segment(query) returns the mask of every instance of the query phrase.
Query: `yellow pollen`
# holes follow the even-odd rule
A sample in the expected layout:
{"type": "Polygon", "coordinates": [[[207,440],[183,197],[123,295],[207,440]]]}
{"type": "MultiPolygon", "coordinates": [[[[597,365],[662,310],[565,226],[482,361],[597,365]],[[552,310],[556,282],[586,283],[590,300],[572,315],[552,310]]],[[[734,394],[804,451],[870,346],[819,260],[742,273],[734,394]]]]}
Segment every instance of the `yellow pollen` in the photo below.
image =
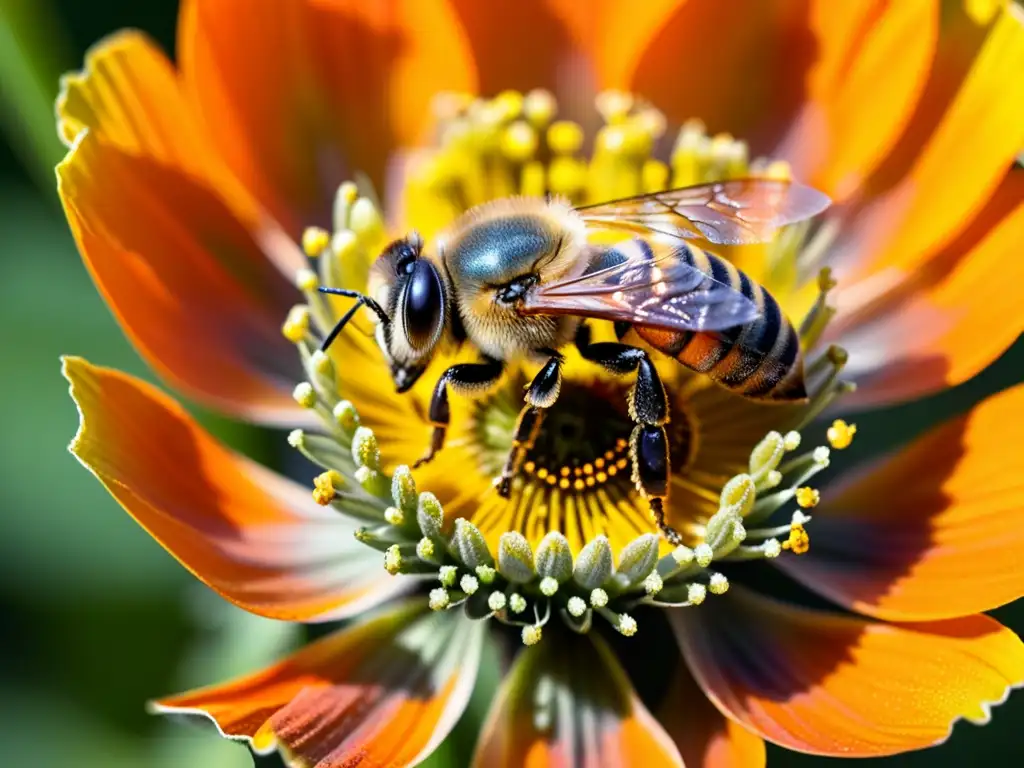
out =
{"type": "Polygon", "coordinates": [[[554,485],[558,482],[558,478],[553,474],[548,474],[546,478],[546,482],[550,485],[554,485]]]}
{"type": "Polygon", "coordinates": [[[336,496],[336,487],[343,485],[343,478],[336,470],[329,470],[317,476],[314,480],[314,488],[312,492],[313,497],[317,504],[327,507],[336,496]]]}
{"type": "Polygon", "coordinates": [[[581,479],[576,479],[573,484],[574,489],[578,491],[582,491],[586,487],[586,483],[581,479]]]}
{"type": "Polygon", "coordinates": [[[604,472],[602,471],[597,473],[596,478],[597,482],[602,484],[606,482],[609,476],[604,472]]]}
{"type": "Polygon", "coordinates": [[[616,124],[624,121],[632,109],[634,101],[632,94],[626,92],[614,90],[609,90],[598,94],[595,100],[595,105],[598,111],[608,124],[616,124]]]}
{"type": "Polygon", "coordinates": [[[522,94],[513,90],[506,90],[498,95],[493,101],[493,105],[498,113],[503,119],[510,120],[519,116],[522,112],[524,105],[524,98],[522,94]]]}
{"type": "Polygon", "coordinates": [[[585,483],[586,487],[593,487],[595,484],[595,479],[593,476],[589,476],[585,478],[585,483]]]}
{"type": "Polygon", "coordinates": [[[810,487],[802,487],[796,490],[795,495],[796,500],[799,506],[803,508],[811,508],[817,506],[820,500],[820,494],[818,490],[810,487]]]}
{"type": "Polygon", "coordinates": [[[600,457],[594,460],[593,465],[596,469],[602,469],[605,464],[605,459],[600,457]]]}
{"type": "Polygon", "coordinates": [[[506,157],[514,162],[524,162],[533,156],[537,148],[538,141],[535,130],[527,123],[523,121],[516,121],[506,128],[501,138],[501,150],[506,157]]]}
{"type": "Polygon", "coordinates": [[[559,487],[562,489],[568,489],[570,486],[570,481],[566,478],[563,477],[559,482],[559,487]]]}
{"type": "Polygon", "coordinates": [[[842,420],[835,420],[827,431],[827,438],[832,448],[839,450],[845,449],[850,446],[856,433],[857,428],[855,424],[848,424],[842,420]]]}
{"type": "Polygon", "coordinates": [[[619,469],[625,469],[630,461],[624,457],[620,459],[616,464],[619,469]]]}
{"type": "Polygon", "coordinates": [[[330,243],[330,235],[325,229],[318,227],[307,227],[302,234],[302,247],[307,256],[311,258],[315,258],[321,255],[330,243]]]}
{"type": "Polygon", "coordinates": [[[564,120],[553,123],[547,131],[547,142],[552,151],[559,154],[572,154],[579,150],[582,145],[584,137],[582,128],[576,123],[564,120]]]}
{"type": "Polygon", "coordinates": [[[588,462],[582,468],[583,473],[587,475],[593,474],[594,468],[592,464],[588,462]]]}
{"type": "Polygon", "coordinates": [[[536,464],[532,461],[528,461],[524,464],[523,469],[527,474],[532,474],[536,468],[536,464]]]}
{"type": "Polygon", "coordinates": [[[806,553],[809,549],[809,537],[804,527],[800,524],[796,524],[791,527],[787,541],[783,542],[782,548],[787,549],[798,555],[806,553]]]}
{"type": "Polygon", "coordinates": [[[563,466],[560,470],[560,472],[561,476],[566,477],[571,473],[571,469],[567,466],[563,466]]]}
{"type": "Polygon", "coordinates": [[[539,479],[543,480],[548,477],[548,472],[546,468],[542,467],[536,470],[536,475],[539,479]]]}
{"type": "Polygon", "coordinates": [[[282,333],[286,339],[294,343],[299,343],[304,339],[309,330],[310,324],[310,314],[308,308],[304,305],[297,305],[290,310],[286,319],[282,327],[282,333]]]}
{"type": "Polygon", "coordinates": [[[296,286],[301,290],[305,292],[311,292],[316,291],[319,284],[319,279],[317,275],[313,270],[307,269],[299,269],[296,275],[296,286]]]}
{"type": "Polygon", "coordinates": [[[613,465],[608,467],[607,474],[610,477],[614,477],[617,473],[619,469],[613,465]]]}
{"type": "Polygon", "coordinates": [[[536,89],[529,92],[526,96],[523,103],[523,115],[536,127],[540,127],[550,123],[557,110],[557,103],[554,96],[548,91],[541,89],[536,89]]]}
{"type": "Polygon", "coordinates": [[[355,202],[358,197],[358,189],[355,183],[350,181],[345,181],[339,186],[338,195],[339,198],[350,206],[355,202]]]}

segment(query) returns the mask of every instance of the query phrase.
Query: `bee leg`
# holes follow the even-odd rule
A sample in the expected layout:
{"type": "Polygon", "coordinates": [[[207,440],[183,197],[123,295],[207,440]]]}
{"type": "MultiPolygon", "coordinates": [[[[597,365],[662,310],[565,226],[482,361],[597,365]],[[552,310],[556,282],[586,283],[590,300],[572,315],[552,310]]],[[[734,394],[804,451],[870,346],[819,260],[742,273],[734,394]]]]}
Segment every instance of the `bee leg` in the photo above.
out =
{"type": "Polygon", "coordinates": [[[502,361],[488,357],[484,363],[464,363],[451,366],[442,375],[435,386],[428,412],[429,420],[434,426],[430,444],[425,454],[413,464],[413,469],[430,462],[443,446],[450,419],[450,412],[447,389],[451,388],[458,394],[472,395],[490,386],[501,377],[504,367],[502,361]]]}
{"type": "Polygon", "coordinates": [[[631,418],[637,425],[630,436],[630,454],[632,462],[632,478],[642,497],[648,500],[652,517],[660,530],[670,543],[677,545],[682,543],[681,535],[665,521],[664,501],[668,494],[670,471],[670,455],[667,436],[664,426],[669,420],[667,397],[656,368],[646,351],[626,344],[614,342],[590,343],[590,329],[582,324],[576,336],[576,344],[583,358],[619,374],[636,373],[636,380],[628,395],[628,410],[631,418]]]}
{"type": "Polygon", "coordinates": [[[519,415],[513,437],[512,446],[501,474],[495,483],[499,495],[507,499],[511,492],[511,482],[519,472],[524,457],[533,445],[547,411],[556,401],[560,392],[562,356],[553,350],[543,350],[552,356],[534,378],[528,388],[525,397],[526,404],[519,415]]]}

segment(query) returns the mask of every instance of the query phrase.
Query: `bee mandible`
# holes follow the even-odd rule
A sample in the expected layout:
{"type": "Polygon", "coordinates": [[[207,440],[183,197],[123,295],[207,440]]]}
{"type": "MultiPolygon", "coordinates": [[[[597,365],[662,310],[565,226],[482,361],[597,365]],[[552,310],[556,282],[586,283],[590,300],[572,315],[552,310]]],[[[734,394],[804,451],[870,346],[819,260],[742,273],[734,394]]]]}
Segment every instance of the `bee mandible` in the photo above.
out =
{"type": "Polygon", "coordinates": [[[417,466],[431,460],[443,446],[450,419],[449,392],[472,397],[492,387],[513,360],[535,359],[543,365],[528,386],[505,466],[495,484],[500,495],[509,497],[511,484],[560,392],[564,347],[574,343],[583,358],[619,375],[635,375],[627,407],[635,426],[629,440],[634,480],[660,530],[675,544],[681,539],[665,522],[664,503],[669,488],[668,400],[650,353],[621,341],[631,329],[657,351],[744,397],[781,403],[806,399],[799,335],[769,292],[707,247],[768,242],[779,227],[805,220],[823,211],[831,201],[814,189],[786,180],[755,178],[705,184],[577,208],[560,199],[514,197],[486,203],[467,211],[426,250],[423,239],[415,233],[389,244],[371,267],[367,293],[324,287],[320,290],[358,299],[321,344],[325,350],[362,305],[376,316],[376,339],[389,364],[397,392],[407,392],[419,378],[440,346],[473,345],[481,360],[449,366],[435,385],[428,412],[434,428],[429,446],[417,466]],[[587,318],[614,321],[618,342],[592,342],[587,318]],[[594,236],[600,231],[616,235],[609,244],[594,236]]]}

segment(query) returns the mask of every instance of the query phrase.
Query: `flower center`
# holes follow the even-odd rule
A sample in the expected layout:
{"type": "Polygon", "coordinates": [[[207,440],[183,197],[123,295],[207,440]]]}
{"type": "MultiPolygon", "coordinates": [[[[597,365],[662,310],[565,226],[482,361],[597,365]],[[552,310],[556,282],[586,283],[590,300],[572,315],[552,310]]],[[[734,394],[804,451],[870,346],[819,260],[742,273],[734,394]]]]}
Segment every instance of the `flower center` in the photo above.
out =
{"type": "MultiPolygon", "coordinates": [[[[319,287],[363,291],[371,263],[386,240],[382,215],[350,182],[337,191],[333,232],[310,227],[301,243],[311,262],[296,280],[308,299],[286,318],[282,333],[296,344],[309,378],[294,391],[297,402],[322,416],[325,434],[291,433],[290,443],[325,470],[314,479],[314,500],[365,522],[356,538],[384,553],[384,567],[392,574],[433,574],[438,581],[428,600],[435,611],[464,604],[469,614],[522,625],[524,643],[539,641],[544,624],[555,615],[580,632],[599,616],[627,636],[638,630],[630,611],[635,605],[695,606],[730,586],[719,564],[808,551],[807,513],[819,500],[819,492],[806,483],[830,462],[826,446],[800,452],[801,430],[850,387],[838,378],[847,356],[840,348],[817,349],[832,310],[826,300],[834,281],[816,266],[828,243],[828,232],[803,225],[787,229],[772,243],[717,252],[766,288],[795,322],[805,363],[807,402],[787,405],[766,404],[730,392],[662,355],[654,360],[668,396],[669,486],[664,514],[685,544],[673,547],[658,533],[629,451],[634,422],[626,408],[633,376],[612,376],[567,350],[559,398],[530,442],[506,499],[491,487],[511,451],[527,372],[515,366],[497,389],[453,409],[447,445],[434,463],[415,477],[406,464],[419,456],[431,427],[423,394],[392,395],[386,367],[365,326],[351,323],[328,354],[318,348],[350,305],[318,293],[319,287]],[[438,493],[418,491],[417,480],[438,493]]],[[[407,226],[430,238],[470,207],[501,196],[558,194],[580,204],[721,179],[759,175],[788,177],[786,165],[748,158],[746,145],[726,135],[709,137],[697,121],[682,126],[669,153],[656,152],[667,126],[661,113],[625,93],[601,94],[596,105],[606,124],[593,136],[591,156],[583,157],[584,133],[579,124],[554,118],[557,106],[549,93],[509,94],[489,100],[449,96],[438,100],[438,144],[408,167],[403,191],[407,226]]],[[[826,434],[833,449],[848,447],[856,427],[836,420],[826,434]]]]}

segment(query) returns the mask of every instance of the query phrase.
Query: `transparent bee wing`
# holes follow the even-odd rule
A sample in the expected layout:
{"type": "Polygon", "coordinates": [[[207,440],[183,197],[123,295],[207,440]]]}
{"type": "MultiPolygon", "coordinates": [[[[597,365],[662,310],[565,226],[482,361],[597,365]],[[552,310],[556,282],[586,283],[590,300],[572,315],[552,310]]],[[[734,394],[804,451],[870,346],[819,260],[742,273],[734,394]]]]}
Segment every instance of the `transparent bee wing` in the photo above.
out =
{"type": "Polygon", "coordinates": [[[576,277],[538,285],[527,294],[521,309],[525,314],[570,314],[683,331],[720,331],[750,322],[759,316],[760,311],[756,304],[739,291],[709,276],[691,264],[689,247],[684,243],[652,243],[636,238],[612,247],[602,248],[590,262],[592,266],[588,272],[576,277]]]}
{"type": "Polygon", "coordinates": [[[659,233],[663,235],[724,245],[740,245],[769,241],[780,227],[810,218],[826,209],[830,204],[830,198],[816,190],[792,181],[760,178],[752,178],[711,183],[613,201],[577,209],[588,227],[659,233]]]}

